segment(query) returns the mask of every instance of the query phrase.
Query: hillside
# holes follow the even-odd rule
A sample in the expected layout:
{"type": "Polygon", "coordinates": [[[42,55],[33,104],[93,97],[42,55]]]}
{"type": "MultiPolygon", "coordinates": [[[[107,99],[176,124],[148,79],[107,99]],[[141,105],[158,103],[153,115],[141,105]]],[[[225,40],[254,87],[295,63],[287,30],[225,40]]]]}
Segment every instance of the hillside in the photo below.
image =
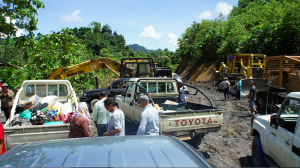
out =
{"type": "Polygon", "coordinates": [[[129,44],[129,47],[134,51],[139,51],[139,50],[144,52],[145,53],[146,53],[148,49],[147,49],[144,47],[137,44],[129,44]]]}
{"type": "Polygon", "coordinates": [[[137,44],[130,44],[128,45],[133,51],[137,52],[135,51],[141,51],[145,53],[147,53],[147,51],[163,51],[163,50],[159,48],[160,49],[155,50],[147,49],[143,46],[141,46],[137,44]]]}

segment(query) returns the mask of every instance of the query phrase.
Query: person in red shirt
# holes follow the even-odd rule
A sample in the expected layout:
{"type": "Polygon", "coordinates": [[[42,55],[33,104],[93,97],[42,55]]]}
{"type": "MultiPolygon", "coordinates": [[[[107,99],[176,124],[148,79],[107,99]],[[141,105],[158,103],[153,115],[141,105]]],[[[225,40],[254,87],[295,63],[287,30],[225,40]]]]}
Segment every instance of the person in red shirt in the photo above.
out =
{"type": "Polygon", "coordinates": [[[2,147],[1,155],[3,155],[6,151],[4,137],[4,129],[2,124],[0,121],[0,150],[2,147]]]}
{"type": "Polygon", "coordinates": [[[3,85],[1,78],[0,81],[0,91],[4,91],[2,89],[2,83],[3,85]]]}

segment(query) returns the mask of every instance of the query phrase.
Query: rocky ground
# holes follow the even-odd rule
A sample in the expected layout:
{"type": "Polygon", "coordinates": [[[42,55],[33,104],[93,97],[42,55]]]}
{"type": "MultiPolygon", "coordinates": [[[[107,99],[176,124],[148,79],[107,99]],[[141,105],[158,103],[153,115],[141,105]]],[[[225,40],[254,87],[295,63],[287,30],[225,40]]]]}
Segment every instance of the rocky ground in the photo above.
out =
{"type": "Polygon", "coordinates": [[[251,156],[252,149],[251,149],[253,137],[250,136],[250,125],[251,119],[248,106],[247,98],[242,98],[241,100],[237,100],[235,97],[231,96],[230,100],[224,101],[224,97],[222,92],[216,90],[216,87],[209,83],[194,83],[193,85],[199,88],[207,95],[211,98],[215,106],[222,108],[223,110],[224,123],[220,131],[208,133],[204,137],[200,137],[193,141],[186,141],[190,144],[199,150],[207,160],[208,162],[217,167],[253,167],[251,156]]]}

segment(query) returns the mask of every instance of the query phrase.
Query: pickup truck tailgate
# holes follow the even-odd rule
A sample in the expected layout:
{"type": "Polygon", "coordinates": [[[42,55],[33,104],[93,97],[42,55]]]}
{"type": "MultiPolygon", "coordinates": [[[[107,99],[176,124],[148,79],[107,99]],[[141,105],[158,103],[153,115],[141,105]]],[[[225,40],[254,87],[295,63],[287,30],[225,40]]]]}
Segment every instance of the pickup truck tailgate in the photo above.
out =
{"type": "Polygon", "coordinates": [[[186,135],[188,131],[189,132],[193,130],[196,133],[205,133],[214,131],[218,131],[223,123],[223,115],[221,110],[219,111],[204,111],[200,110],[202,111],[195,111],[171,112],[165,111],[164,113],[160,113],[161,117],[162,120],[160,122],[163,133],[171,132],[175,132],[174,133],[175,136],[186,135]]]}
{"type": "Polygon", "coordinates": [[[43,126],[45,125],[26,127],[12,127],[6,128],[4,129],[5,139],[5,143],[6,147],[8,150],[18,145],[25,143],[40,141],[58,139],[64,139],[68,138],[70,125],[68,124],[64,124],[60,125],[55,125],[43,126]]]}

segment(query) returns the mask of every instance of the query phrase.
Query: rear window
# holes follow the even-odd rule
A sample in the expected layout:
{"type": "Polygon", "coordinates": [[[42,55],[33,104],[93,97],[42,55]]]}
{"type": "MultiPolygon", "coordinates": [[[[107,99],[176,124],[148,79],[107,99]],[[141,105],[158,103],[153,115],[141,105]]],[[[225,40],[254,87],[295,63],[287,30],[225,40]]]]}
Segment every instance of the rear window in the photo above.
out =
{"type": "Polygon", "coordinates": [[[46,85],[36,85],[36,89],[34,85],[27,85],[27,87],[25,89],[25,95],[28,97],[30,97],[36,94],[40,97],[44,97],[52,95],[58,96],[58,92],[59,94],[59,96],[68,96],[68,94],[67,85],[54,85],[48,85],[48,93],[45,92],[47,92],[47,88],[46,85]],[[58,86],[59,86],[59,90],[58,87],[58,86]],[[35,92],[36,90],[36,93],[35,92]]]}
{"type": "Polygon", "coordinates": [[[145,88],[147,89],[148,93],[170,93],[174,92],[174,88],[175,88],[173,83],[171,82],[148,82],[148,88],[147,86],[147,82],[141,82],[140,85],[145,88]]]}
{"type": "Polygon", "coordinates": [[[156,93],[156,82],[149,82],[148,85],[148,92],[151,93],[156,93]]]}

